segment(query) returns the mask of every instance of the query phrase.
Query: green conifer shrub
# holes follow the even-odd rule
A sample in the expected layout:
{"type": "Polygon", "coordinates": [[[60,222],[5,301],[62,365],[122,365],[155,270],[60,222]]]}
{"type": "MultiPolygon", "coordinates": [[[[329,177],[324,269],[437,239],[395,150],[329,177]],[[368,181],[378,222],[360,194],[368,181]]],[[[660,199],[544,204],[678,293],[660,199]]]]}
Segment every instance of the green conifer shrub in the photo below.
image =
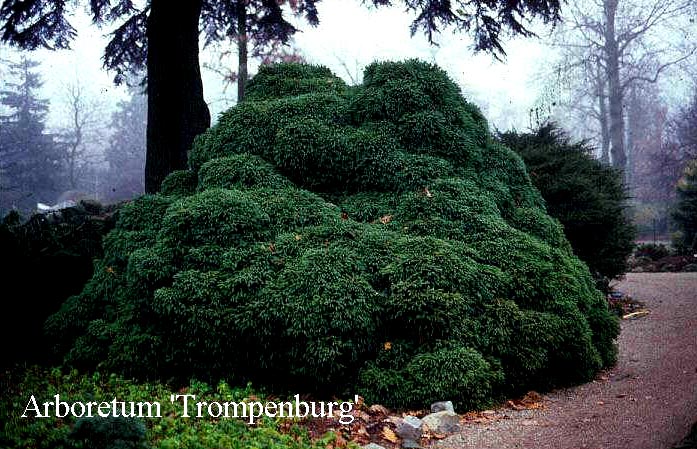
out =
{"type": "Polygon", "coordinates": [[[533,133],[506,132],[498,136],[500,140],[521,155],[531,176],[532,183],[538,188],[544,199],[549,214],[563,224],[565,234],[576,255],[586,263],[601,286],[627,271],[627,259],[634,249],[635,230],[627,213],[627,193],[624,187],[622,175],[612,168],[604,165],[592,156],[593,149],[585,142],[574,143],[554,124],[545,124],[533,133]]]}
{"type": "Polygon", "coordinates": [[[266,67],[251,82],[247,100],[223,114],[218,124],[197,138],[190,155],[190,172],[171,174],[159,195],[145,196],[125,207],[115,229],[105,241],[105,254],[84,291],[70,299],[46,324],[70,365],[99,367],[141,377],[224,379],[234,382],[251,381],[277,390],[364,395],[367,400],[394,406],[422,406],[433,400],[451,399],[465,407],[480,407],[503,395],[535,387],[547,387],[585,380],[615,361],[614,341],[619,329],[586,265],[575,258],[558,222],[548,216],[519,156],[493,139],[479,110],[462,98],[457,87],[440,68],[415,60],[373,64],[366,69],[364,85],[346,88],[325,69],[295,64],[266,67]]]}

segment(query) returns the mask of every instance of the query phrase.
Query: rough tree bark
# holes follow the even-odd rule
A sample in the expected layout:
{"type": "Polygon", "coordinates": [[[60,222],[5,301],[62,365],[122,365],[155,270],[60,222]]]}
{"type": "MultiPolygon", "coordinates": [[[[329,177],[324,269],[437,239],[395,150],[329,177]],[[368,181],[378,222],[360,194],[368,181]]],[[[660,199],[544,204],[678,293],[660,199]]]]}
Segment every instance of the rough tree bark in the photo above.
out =
{"type": "Polygon", "coordinates": [[[248,76],[248,48],[246,4],[245,0],[238,0],[236,5],[237,9],[237,26],[238,36],[237,40],[238,54],[238,103],[244,100],[246,83],[248,76]]]}
{"type": "Polygon", "coordinates": [[[626,167],[626,155],[624,141],[625,128],[623,114],[623,94],[620,73],[619,63],[620,55],[615,28],[618,0],[606,0],[604,4],[605,22],[605,45],[606,67],[608,86],[609,126],[612,162],[613,166],[623,171],[626,167]]]}
{"type": "Polygon", "coordinates": [[[597,87],[597,96],[599,115],[599,120],[601,132],[601,162],[610,165],[610,137],[607,116],[608,118],[607,110],[605,77],[600,64],[597,62],[597,73],[596,77],[597,87]]]}
{"type": "Polygon", "coordinates": [[[147,59],[148,95],[147,150],[145,173],[145,189],[148,194],[158,191],[162,181],[169,173],[186,167],[187,155],[195,136],[206,130],[210,125],[210,113],[204,100],[199,61],[199,19],[203,0],[191,0],[174,3],[163,0],[152,0],[147,26],[148,52],[147,59]]]}

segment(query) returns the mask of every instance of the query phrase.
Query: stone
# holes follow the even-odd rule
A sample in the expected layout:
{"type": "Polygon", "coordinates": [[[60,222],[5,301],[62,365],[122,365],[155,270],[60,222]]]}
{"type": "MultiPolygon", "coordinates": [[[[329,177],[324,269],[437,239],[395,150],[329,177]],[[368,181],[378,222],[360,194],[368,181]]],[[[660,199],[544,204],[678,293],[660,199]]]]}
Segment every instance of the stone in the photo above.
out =
{"type": "Polygon", "coordinates": [[[400,420],[398,424],[395,432],[398,436],[404,440],[419,440],[421,437],[423,428],[423,424],[422,420],[414,416],[407,416],[400,420]]]}
{"type": "Polygon", "coordinates": [[[410,439],[404,439],[402,443],[401,447],[405,449],[421,449],[422,447],[418,442],[410,439]]]}
{"type": "Polygon", "coordinates": [[[459,430],[459,423],[460,417],[456,413],[445,410],[438,412],[429,414],[422,419],[423,423],[433,432],[441,434],[453,433],[459,430]]]}
{"type": "Polygon", "coordinates": [[[450,401],[440,401],[432,404],[431,405],[430,410],[431,408],[431,413],[435,413],[443,411],[447,411],[455,413],[454,412],[454,407],[452,402],[450,401]]]}
{"type": "Polygon", "coordinates": [[[372,442],[363,446],[362,445],[362,449],[385,449],[384,447],[378,444],[372,442]]]}
{"type": "Polygon", "coordinates": [[[372,442],[363,446],[362,445],[362,449],[385,449],[384,447],[378,444],[372,442]]]}

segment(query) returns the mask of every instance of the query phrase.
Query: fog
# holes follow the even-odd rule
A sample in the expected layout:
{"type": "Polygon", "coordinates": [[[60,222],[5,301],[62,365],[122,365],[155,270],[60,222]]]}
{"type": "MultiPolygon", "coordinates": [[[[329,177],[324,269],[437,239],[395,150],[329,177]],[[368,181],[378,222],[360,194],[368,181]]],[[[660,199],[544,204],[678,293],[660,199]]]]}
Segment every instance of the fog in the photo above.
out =
{"type": "MultiPolygon", "coordinates": [[[[472,36],[443,29],[432,46],[422,34],[410,35],[409,28],[413,15],[399,7],[376,9],[368,7],[357,1],[323,2],[318,5],[320,24],[313,28],[299,18],[296,25],[301,31],[295,35],[290,48],[308,62],[327,66],[348,83],[360,83],[363,68],[373,61],[418,58],[437,64],[459,85],[465,97],[480,107],[494,130],[528,130],[553,119],[575,139],[588,139],[596,148],[597,156],[618,161],[609,155],[609,138],[602,138],[602,123],[593,119],[597,103],[587,79],[591,70],[586,63],[594,58],[586,53],[584,64],[571,64],[570,48],[579,47],[579,15],[588,14],[584,21],[593,21],[592,10],[602,5],[602,0],[573,2],[563,8],[564,22],[555,28],[536,22],[529,24],[539,37],[504,39],[507,56],[500,61],[488,53],[472,53],[472,36]],[[566,64],[575,68],[566,72],[561,68],[566,64]]],[[[676,143],[676,120],[688,110],[694,95],[695,68],[695,11],[677,0],[665,3],[648,0],[623,0],[617,20],[618,34],[625,26],[627,34],[650,23],[649,32],[629,44],[621,62],[626,92],[622,106],[625,130],[621,140],[637,151],[628,155],[632,176],[628,181],[633,197],[640,201],[668,203],[682,165],[691,155],[688,142],[676,143]],[[649,180],[648,184],[662,183],[666,194],[659,195],[639,193],[647,188],[636,179],[646,179],[658,169],[644,162],[665,156],[668,147],[675,149],[670,168],[661,181],[649,180]],[[633,69],[649,75],[656,71],[655,80],[628,85],[633,69]],[[630,89],[634,99],[633,108],[650,114],[632,121],[628,101],[630,89]],[[653,133],[643,132],[648,125],[656,127],[653,133]],[[664,4],[672,5],[673,11],[657,7],[664,4]]],[[[10,65],[24,56],[41,64],[35,69],[43,83],[35,95],[50,102],[45,117],[45,129],[65,146],[76,148],[74,157],[81,180],[58,190],[78,190],[104,201],[118,200],[138,193],[140,187],[119,191],[107,174],[115,158],[129,161],[129,170],[139,173],[142,169],[144,149],[144,121],[139,117],[130,129],[115,130],[113,114],[121,111],[123,118],[145,113],[131,99],[139,89],[113,83],[114,74],[103,69],[102,56],[111,28],[95,28],[86,12],[78,12],[69,19],[78,32],[70,50],[21,52],[4,45],[0,46],[0,72],[3,89],[8,89],[13,82],[10,65]],[[75,133],[69,91],[80,86],[84,127],[75,133]],[[124,146],[125,142],[138,148],[127,158],[108,153],[106,147],[124,146]],[[80,134],[79,143],[71,137],[80,134]]],[[[200,49],[205,98],[214,121],[220,113],[236,104],[236,88],[225,81],[212,66],[234,69],[236,62],[235,43],[200,49]]],[[[59,199],[34,195],[22,204],[55,203],[59,199]]],[[[667,205],[648,213],[653,221],[659,215],[665,218],[667,205]]],[[[251,58],[250,75],[256,72],[259,61],[251,58]]],[[[133,175],[132,182],[140,185],[142,175],[133,175]]],[[[15,203],[4,200],[3,211],[15,203]]],[[[0,111],[8,112],[6,104],[0,111]]]]}

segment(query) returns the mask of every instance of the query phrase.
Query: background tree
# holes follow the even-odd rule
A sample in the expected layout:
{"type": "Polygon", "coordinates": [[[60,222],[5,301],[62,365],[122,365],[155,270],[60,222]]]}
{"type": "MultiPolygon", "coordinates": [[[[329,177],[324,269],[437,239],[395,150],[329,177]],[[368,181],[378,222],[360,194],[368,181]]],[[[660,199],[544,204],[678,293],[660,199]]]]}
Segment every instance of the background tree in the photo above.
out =
{"type": "Polygon", "coordinates": [[[147,99],[139,89],[131,88],[129,98],[118,103],[116,111],[112,114],[110,127],[113,132],[105,152],[105,158],[108,164],[104,195],[107,200],[115,201],[132,198],[143,193],[144,189],[144,173],[146,145],[147,99]]]}
{"type": "Polygon", "coordinates": [[[74,190],[84,187],[86,180],[84,179],[88,169],[97,162],[96,155],[90,152],[90,146],[101,141],[100,125],[102,121],[101,105],[94,97],[90,96],[87,90],[77,77],[73,82],[64,86],[64,106],[63,123],[60,129],[59,137],[63,150],[63,155],[68,188],[74,190]]]}
{"type": "Polygon", "coordinates": [[[697,84],[692,93],[691,97],[670,122],[671,136],[679,149],[680,157],[684,160],[697,159],[697,84]]]}
{"type": "Polygon", "coordinates": [[[567,96],[567,105],[578,110],[580,116],[595,118],[603,160],[611,160],[614,166],[623,170],[627,168],[628,150],[626,143],[627,125],[625,114],[629,97],[633,89],[638,95],[647,84],[654,84],[672,67],[684,62],[696,52],[697,45],[685,39],[691,25],[688,18],[691,2],[686,0],[577,0],[570,3],[566,16],[566,24],[560,27],[557,44],[562,48],[562,59],[556,70],[560,85],[565,84],[572,93],[567,96]]]}
{"type": "Polygon", "coordinates": [[[53,202],[60,190],[60,153],[53,137],[45,132],[45,120],[49,105],[48,101],[38,97],[38,90],[43,83],[36,71],[38,63],[22,56],[18,62],[14,62],[9,65],[8,72],[12,80],[6,81],[0,96],[0,102],[6,111],[0,117],[0,190],[1,198],[0,207],[5,210],[15,207],[23,211],[33,210],[37,202],[53,202]]]}
{"type": "MultiPolygon", "coordinates": [[[[174,4],[165,0],[149,0],[142,9],[137,8],[132,0],[93,0],[88,3],[94,24],[101,25],[119,22],[104,53],[105,66],[116,71],[116,80],[122,80],[127,72],[146,66],[148,81],[148,116],[146,178],[146,192],[156,191],[167,173],[185,167],[187,155],[194,137],[210,126],[210,114],[204,100],[199,62],[199,33],[203,33],[206,43],[238,37],[240,64],[239,77],[246,80],[247,43],[251,37],[261,42],[289,39],[296,30],[285,18],[284,2],[235,0],[193,0],[174,4]]],[[[411,28],[413,34],[422,29],[429,39],[443,27],[472,32],[475,38],[474,49],[491,51],[498,55],[504,54],[501,39],[501,32],[509,31],[515,35],[531,36],[532,32],[523,25],[525,19],[540,17],[546,22],[556,22],[559,18],[559,0],[513,0],[502,2],[475,0],[470,2],[405,2],[408,10],[417,14],[411,28]]],[[[4,0],[0,9],[0,39],[26,49],[47,48],[67,48],[77,32],[67,19],[79,2],[44,0],[4,0]]],[[[311,24],[318,23],[317,0],[293,0],[288,3],[311,24]]],[[[374,5],[383,6],[392,4],[387,0],[372,0],[374,5]]]]}
{"type": "Polygon", "coordinates": [[[627,170],[627,183],[631,193],[634,212],[634,221],[637,227],[640,239],[656,239],[669,235],[670,211],[675,199],[675,185],[680,176],[684,164],[678,146],[670,136],[669,115],[669,108],[657,86],[652,84],[644,84],[633,88],[629,91],[626,101],[627,144],[628,151],[627,170]]]}

